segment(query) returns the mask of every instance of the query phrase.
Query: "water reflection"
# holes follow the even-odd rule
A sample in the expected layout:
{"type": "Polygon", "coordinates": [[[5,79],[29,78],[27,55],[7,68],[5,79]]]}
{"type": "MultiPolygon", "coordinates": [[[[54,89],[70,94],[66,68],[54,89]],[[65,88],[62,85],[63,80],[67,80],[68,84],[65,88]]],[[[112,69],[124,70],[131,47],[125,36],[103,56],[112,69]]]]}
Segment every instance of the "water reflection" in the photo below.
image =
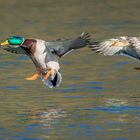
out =
{"type": "MultiPolygon", "coordinates": [[[[88,47],[75,52],[60,60],[63,72],[63,82],[60,88],[51,90],[45,87],[39,80],[32,82],[25,81],[24,78],[34,72],[35,72],[34,66],[28,57],[19,55],[10,54],[0,49],[0,117],[0,140],[33,140],[56,139],[67,140],[71,139],[76,140],[107,140],[139,140],[140,120],[140,104],[139,87],[140,75],[139,71],[134,71],[133,69],[138,63],[127,58],[121,57],[106,57],[97,55],[89,50],[88,47]]],[[[11,1],[0,1],[0,16],[1,20],[0,24],[1,28],[0,37],[4,39],[8,35],[21,35],[25,37],[40,38],[47,41],[59,38],[66,38],[69,36],[75,36],[83,31],[89,32],[93,35],[90,37],[96,40],[118,36],[127,35],[139,35],[140,20],[139,16],[140,10],[140,4],[139,0],[132,1],[128,0],[113,0],[109,1],[101,0],[73,0],[67,1],[61,0],[57,1],[35,0],[25,1],[13,0],[11,1]]]]}
{"type": "Polygon", "coordinates": [[[49,128],[49,130],[52,126],[52,123],[53,125],[56,121],[57,120],[63,118],[67,117],[66,116],[66,115],[65,111],[62,110],[58,108],[51,108],[47,109],[41,109],[35,110],[30,112],[27,117],[28,117],[28,121],[25,123],[30,124],[37,124],[42,126],[43,127],[49,128]]]}
{"type": "Polygon", "coordinates": [[[104,101],[105,105],[108,106],[119,106],[124,105],[124,106],[128,105],[128,100],[127,99],[123,99],[119,98],[121,99],[113,98],[105,98],[104,101]]]}
{"type": "Polygon", "coordinates": [[[27,127],[26,130],[27,131],[26,134],[28,137],[34,138],[34,136],[30,135],[28,135],[28,132],[35,132],[39,135],[37,136],[42,139],[43,138],[48,138],[53,135],[54,135],[53,133],[58,130],[54,127],[59,124],[61,119],[63,119],[68,116],[67,115],[66,112],[59,108],[54,108],[50,107],[52,108],[41,109],[33,110],[27,114],[26,113],[27,121],[25,121],[27,127]],[[40,132],[41,130],[41,134],[40,132]]]}

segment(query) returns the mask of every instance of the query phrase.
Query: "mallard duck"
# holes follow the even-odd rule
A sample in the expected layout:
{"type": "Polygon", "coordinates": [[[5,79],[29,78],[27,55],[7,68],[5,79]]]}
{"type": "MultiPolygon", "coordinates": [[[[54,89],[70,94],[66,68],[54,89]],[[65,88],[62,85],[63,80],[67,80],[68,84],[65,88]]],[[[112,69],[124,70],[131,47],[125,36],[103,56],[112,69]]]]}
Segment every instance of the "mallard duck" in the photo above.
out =
{"type": "MultiPolygon", "coordinates": [[[[98,41],[89,47],[97,53],[109,56],[115,55],[118,56],[118,55],[125,56],[132,58],[136,60],[140,61],[140,37],[134,37],[123,36],[119,37],[108,39],[102,41],[98,41]]],[[[134,68],[136,69],[140,69],[140,68],[134,68]]]]}
{"type": "Polygon", "coordinates": [[[1,43],[1,46],[3,49],[13,53],[22,54],[28,55],[31,59],[35,66],[37,70],[37,73],[30,77],[27,77],[26,80],[35,80],[39,77],[41,77],[46,86],[50,87],[50,88],[59,86],[62,80],[62,77],[60,71],[60,66],[58,60],[60,57],[64,56],[74,50],[84,47],[89,44],[90,40],[89,37],[90,37],[88,33],[82,33],[81,35],[73,39],[62,40],[50,41],[46,41],[38,39],[29,39],[18,36],[14,36],[8,37],[5,41],[1,43]]]}

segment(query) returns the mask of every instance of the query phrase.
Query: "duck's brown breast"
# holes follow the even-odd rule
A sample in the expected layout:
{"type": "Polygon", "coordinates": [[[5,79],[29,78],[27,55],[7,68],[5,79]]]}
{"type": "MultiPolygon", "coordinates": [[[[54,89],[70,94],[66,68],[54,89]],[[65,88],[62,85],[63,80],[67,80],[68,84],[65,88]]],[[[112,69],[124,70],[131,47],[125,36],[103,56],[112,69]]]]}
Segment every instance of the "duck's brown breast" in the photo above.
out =
{"type": "Polygon", "coordinates": [[[22,46],[27,53],[32,56],[33,56],[36,50],[36,46],[37,42],[35,39],[25,39],[25,40],[22,45],[22,46]]]}

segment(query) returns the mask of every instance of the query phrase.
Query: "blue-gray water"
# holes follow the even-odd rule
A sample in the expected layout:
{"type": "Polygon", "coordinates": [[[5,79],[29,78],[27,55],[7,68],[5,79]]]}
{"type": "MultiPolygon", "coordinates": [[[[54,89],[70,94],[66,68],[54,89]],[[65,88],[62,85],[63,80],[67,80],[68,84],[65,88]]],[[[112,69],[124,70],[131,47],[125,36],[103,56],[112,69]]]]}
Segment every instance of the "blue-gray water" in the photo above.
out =
{"type": "MultiPolygon", "coordinates": [[[[140,72],[133,69],[134,67],[139,66],[139,63],[130,59],[123,57],[106,57],[98,55],[86,48],[73,52],[73,53],[61,59],[60,61],[63,77],[62,85],[58,88],[54,89],[49,89],[43,85],[40,79],[36,81],[26,81],[25,77],[29,76],[35,73],[35,69],[28,57],[20,55],[10,54],[0,49],[0,140],[59,140],[80,140],[136,140],[140,140],[140,87],[139,83],[140,79],[140,72]]],[[[30,0],[26,1],[14,0],[10,1],[0,1],[0,36],[1,41],[10,35],[23,35],[24,37],[37,38],[48,40],[53,40],[59,38],[65,38],[74,37],[85,31],[91,33],[93,39],[97,40],[107,38],[123,35],[139,36],[140,22],[139,14],[140,12],[140,4],[139,0],[73,0],[66,1],[62,0],[52,0],[48,1],[44,0],[30,0]]]]}

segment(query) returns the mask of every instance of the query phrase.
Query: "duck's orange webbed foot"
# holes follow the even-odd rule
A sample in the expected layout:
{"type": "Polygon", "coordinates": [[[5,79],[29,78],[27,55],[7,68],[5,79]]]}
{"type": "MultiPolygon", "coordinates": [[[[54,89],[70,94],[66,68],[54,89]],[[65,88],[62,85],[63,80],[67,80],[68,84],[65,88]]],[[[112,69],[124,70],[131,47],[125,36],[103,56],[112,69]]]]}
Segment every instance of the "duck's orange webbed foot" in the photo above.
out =
{"type": "Polygon", "coordinates": [[[133,69],[137,70],[140,70],[140,67],[136,67],[133,69]]]}
{"type": "Polygon", "coordinates": [[[40,74],[42,73],[39,72],[30,77],[27,77],[26,80],[36,80],[39,76],[40,78],[40,74]]]}
{"type": "Polygon", "coordinates": [[[42,81],[43,81],[47,80],[52,73],[53,73],[53,69],[48,69],[48,70],[42,81]]]}

